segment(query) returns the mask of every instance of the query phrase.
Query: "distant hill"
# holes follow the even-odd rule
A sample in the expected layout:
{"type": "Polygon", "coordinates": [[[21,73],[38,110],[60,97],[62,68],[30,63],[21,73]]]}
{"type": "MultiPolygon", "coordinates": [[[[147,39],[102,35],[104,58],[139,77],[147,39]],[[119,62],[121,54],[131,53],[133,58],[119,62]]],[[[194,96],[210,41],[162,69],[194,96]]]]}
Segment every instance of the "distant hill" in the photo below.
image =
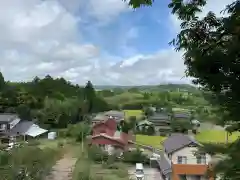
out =
{"type": "Polygon", "coordinates": [[[94,87],[98,90],[106,90],[121,89],[128,90],[126,89],[136,88],[142,91],[179,91],[194,92],[198,92],[199,90],[195,86],[186,84],[163,84],[161,85],[151,85],[133,86],[103,86],[96,86],[94,87]]]}

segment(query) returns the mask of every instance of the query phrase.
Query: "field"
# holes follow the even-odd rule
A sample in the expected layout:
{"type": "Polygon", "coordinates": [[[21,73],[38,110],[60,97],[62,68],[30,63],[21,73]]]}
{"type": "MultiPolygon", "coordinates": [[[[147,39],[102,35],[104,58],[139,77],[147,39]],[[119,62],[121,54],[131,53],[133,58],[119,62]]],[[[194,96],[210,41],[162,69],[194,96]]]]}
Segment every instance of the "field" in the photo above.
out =
{"type": "Polygon", "coordinates": [[[165,138],[166,137],[158,136],[154,136],[140,135],[136,135],[136,142],[140,144],[147,145],[157,148],[161,149],[162,148],[161,143],[165,138]]]}
{"type": "MultiPolygon", "coordinates": [[[[226,131],[218,130],[210,130],[206,131],[203,131],[197,135],[196,136],[195,138],[201,143],[225,143],[226,141],[226,131]]],[[[166,137],[158,136],[153,136],[141,135],[137,135],[136,138],[137,143],[138,143],[151,146],[157,148],[162,148],[161,143],[165,138],[166,137]]],[[[238,139],[239,136],[240,138],[240,132],[235,132],[237,133],[234,133],[228,137],[229,142],[232,142],[238,139]]]]}
{"type": "Polygon", "coordinates": [[[135,117],[139,120],[141,117],[143,113],[142,110],[124,110],[126,118],[127,119],[131,116],[137,116],[135,117]]]}
{"type": "MultiPolygon", "coordinates": [[[[227,132],[222,130],[205,130],[207,131],[202,131],[202,132],[196,135],[196,139],[200,142],[205,143],[209,142],[214,143],[224,143],[226,142],[227,132]]],[[[240,132],[237,132],[233,133],[234,134],[228,136],[229,143],[230,142],[232,142],[238,139],[239,136],[240,138],[240,132]]]]}

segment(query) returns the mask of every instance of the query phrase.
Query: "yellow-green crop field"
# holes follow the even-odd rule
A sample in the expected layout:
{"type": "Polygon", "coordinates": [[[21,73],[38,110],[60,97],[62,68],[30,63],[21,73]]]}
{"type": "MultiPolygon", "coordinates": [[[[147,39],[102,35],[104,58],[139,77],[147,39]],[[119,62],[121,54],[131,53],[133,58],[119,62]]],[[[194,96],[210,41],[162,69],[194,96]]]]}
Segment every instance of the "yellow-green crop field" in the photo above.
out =
{"type": "MultiPolygon", "coordinates": [[[[227,136],[227,132],[222,130],[205,130],[207,131],[203,131],[198,134],[197,134],[195,138],[200,142],[205,143],[225,143],[226,141],[227,136]]],[[[232,142],[238,139],[239,136],[240,138],[240,132],[233,132],[235,133],[231,133],[233,134],[228,136],[228,141],[231,142],[232,142]]]]}
{"type": "Polygon", "coordinates": [[[161,149],[162,148],[161,143],[161,142],[165,140],[165,137],[159,136],[154,136],[140,135],[136,135],[136,142],[140,144],[147,145],[157,148],[161,149]]]}
{"type": "MultiPolygon", "coordinates": [[[[196,135],[196,140],[197,140],[201,143],[225,143],[226,141],[226,135],[227,135],[226,131],[218,130],[209,130],[207,131],[203,131],[196,135]]],[[[140,135],[136,135],[136,141],[137,143],[147,145],[152,146],[156,148],[162,148],[161,143],[167,137],[157,136],[140,135]]],[[[231,135],[228,136],[229,143],[230,142],[232,142],[236,140],[240,137],[240,132],[236,132],[231,135]]]]}
{"type": "Polygon", "coordinates": [[[127,119],[131,116],[136,116],[137,119],[140,119],[143,114],[143,111],[141,110],[124,110],[126,118],[127,119]]]}

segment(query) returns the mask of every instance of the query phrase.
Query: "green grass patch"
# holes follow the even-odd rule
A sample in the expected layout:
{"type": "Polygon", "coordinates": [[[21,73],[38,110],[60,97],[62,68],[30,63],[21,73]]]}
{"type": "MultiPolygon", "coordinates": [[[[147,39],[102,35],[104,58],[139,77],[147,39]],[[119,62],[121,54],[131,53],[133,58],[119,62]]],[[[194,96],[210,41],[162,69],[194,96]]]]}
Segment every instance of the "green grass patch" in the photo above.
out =
{"type": "Polygon", "coordinates": [[[108,166],[104,164],[97,164],[94,162],[90,160],[85,157],[80,157],[75,165],[75,170],[74,168],[72,180],[81,180],[79,179],[86,180],[92,179],[111,180],[126,180],[130,178],[128,176],[127,165],[123,163],[115,163],[110,166],[108,166]],[[114,169],[113,167],[114,164],[114,169]]]}
{"type": "MultiPolygon", "coordinates": [[[[226,135],[227,135],[226,131],[218,130],[205,130],[207,131],[203,131],[196,135],[195,139],[201,143],[226,143],[226,135]]],[[[138,135],[136,135],[136,142],[140,144],[147,145],[157,148],[162,148],[161,143],[163,141],[167,138],[166,137],[158,136],[138,135]]],[[[240,132],[236,132],[234,133],[228,137],[229,142],[233,142],[237,140],[240,136],[240,132]]]]}
{"type": "MultiPolygon", "coordinates": [[[[201,131],[200,133],[196,135],[196,139],[200,142],[205,143],[224,143],[226,142],[227,132],[222,130],[204,130],[206,131],[201,131]]],[[[234,132],[236,133],[232,133],[232,135],[229,135],[228,138],[229,142],[232,142],[238,139],[239,136],[240,138],[240,132],[234,132]]]]}
{"type": "Polygon", "coordinates": [[[126,118],[125,116],[126,120],[127,119],[131,116],[135,116],[138,120],[142,117],[143,113],[143,111],[141,110],[124,110],[126,118]]]}
{"type": "Polygon", "coordinates": [[[136,142],[140,144],[151,146],[155,148],[157,148],[161,149],[162,147],[161,142],[165,140],[166,137],[160,136],[156,136],[140,135],[136,135],[136,142]]]}

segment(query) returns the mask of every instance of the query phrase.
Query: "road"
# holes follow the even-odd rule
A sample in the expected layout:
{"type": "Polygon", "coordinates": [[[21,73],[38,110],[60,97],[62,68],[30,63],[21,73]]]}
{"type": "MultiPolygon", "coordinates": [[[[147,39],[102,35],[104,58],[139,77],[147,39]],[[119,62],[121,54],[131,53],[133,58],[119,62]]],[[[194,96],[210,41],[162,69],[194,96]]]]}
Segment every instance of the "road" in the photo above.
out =
{"type": "MultiPolygon", "coordinates": [[[[148,168],[144,168],[144,180],[162,180],[161,174],[160,173],[158,169],[152,168],[146,167],[148,168]]],[[[136,180],[135,171],[136,171],[135,167],[130,167],[128,171],[129,173],[130,179],[135,180],[136,180]]]]}

